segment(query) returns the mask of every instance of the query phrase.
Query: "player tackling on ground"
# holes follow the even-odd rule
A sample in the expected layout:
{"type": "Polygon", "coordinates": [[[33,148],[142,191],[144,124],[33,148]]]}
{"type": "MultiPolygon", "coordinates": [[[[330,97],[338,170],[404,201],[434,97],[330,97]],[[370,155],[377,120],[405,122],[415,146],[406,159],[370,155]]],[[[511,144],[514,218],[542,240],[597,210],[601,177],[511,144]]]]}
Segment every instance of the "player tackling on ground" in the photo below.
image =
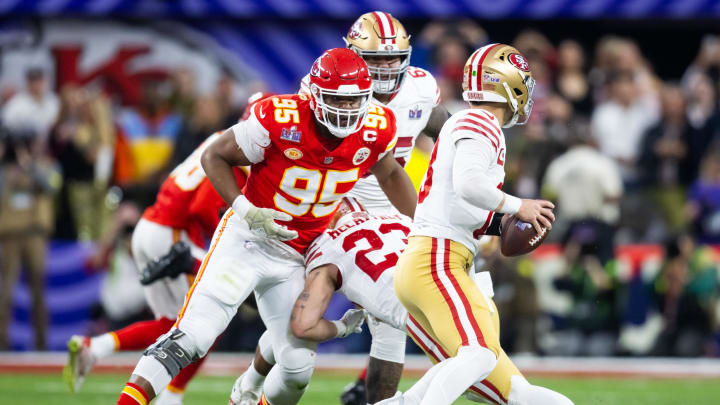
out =
{"type": "MultiPolygon", "coordinates": [[[[485,233],[495,212],[514,215],[533,225],[539,234],[542,227],[550,228],[554,217],[551,202],[539,200],[523,200],[502,192],[506,147],[502,128],[525,123],[530,116],[534,83],[527,61],[514,47],[501,44],[490,44],[475,51],[464,66],[463,99],[470,103],[470,108],[456,113],[445,123],[432,153],[430,164],[419,194],[418,206],[407,248],[398,261],[394,282],[397,296],[409,313],[409,322],[417,325],[450,357],[432,367],[420,381],[404,394],[381,402],[385,404],[426,405],[451,404],[476,381],[487,380],[496,387],[505,399],[510,393],[511,381],[493,381],[492,371],[499,370],[517,372],[501,349],[489,302],[469,276],[476,248],[474,240],[485,233]]],[[[522,397],[514,403],[523,404],[530,399],[522,397]]]]}
{"type": "MultiPolygon", "coordinates": [[[[334,48],[324,53],[312,66],[310,96],[290,95],[272,97],[256,103],[249,118],[228,130],[202,154],[203,168],[219,193],[231,206],[216,230],[212,243],[173,329],[145,352],[119,398],[118,404],[146,405],[177,373],[194,359],[204,355],[235,314],[239,306],[254,290],[260,314],[270,334],[277,364],[267,378],[264,399],[271,404],[295,404],[302,395],[312,373],[315,344],[294,338],[288,332],[291,308],[303,285],[304,262],[302,256],[310,243],[327,227],[340,200],[365,173],[372,170],[382,188],[401,213],[413,216],[417,196],[407,175],[391,154],[396,142],[394,116],[389,109],[371,104],[371,79],[365,63],[351,50],[334,48]],[[234,180],[232,166],[250,165],[250,173],[242,193],[234,180]]],[[[337,335],[346,334],[335,325],[337,335]]]]}

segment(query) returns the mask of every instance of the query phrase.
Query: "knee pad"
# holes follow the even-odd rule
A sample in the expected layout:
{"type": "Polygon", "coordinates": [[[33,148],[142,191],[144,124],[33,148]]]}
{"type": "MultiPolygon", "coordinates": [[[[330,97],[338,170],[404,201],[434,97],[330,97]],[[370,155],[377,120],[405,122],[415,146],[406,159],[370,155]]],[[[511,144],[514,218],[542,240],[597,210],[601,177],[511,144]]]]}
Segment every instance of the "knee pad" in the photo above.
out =
{"type": "Polygon", "coordinates": [[[307,348],[287,347],[280,354],[278,361],[278,365],[282,373],[282,377],[286,385],[294,386],[299,389],[304,389],[309,382],[313,372],[316,355],[314,351],[307,348]]]}
{"type": "Polygon", "coordinates": [[[368,324],[372,337],[372,342],[370,352],[370,356],[380,360],[388,361],[396,363],[404,363],[406,341],[407,337],[405,332],[394,328],[388,324],[382,322],[369,315],[368,324]]]}
{"type": "Polygon", "coordinates": [[[172,331],[162,337],[154,344],[147,349],[143,354],[154,358],[163,365],[172,378],[178,375],[180,371],[198,358],[196,349],[191,338],[181,331],[177,329],[173,329],[172,331]]]}
{"type": "Polygon", "coordinates": [[[273,353],[272,337],[269,331],[266,330],[261,336],[258,342],[258,345],[261,355],[266,362],[274,365],[276,362],[274,352],[273,353]]]}

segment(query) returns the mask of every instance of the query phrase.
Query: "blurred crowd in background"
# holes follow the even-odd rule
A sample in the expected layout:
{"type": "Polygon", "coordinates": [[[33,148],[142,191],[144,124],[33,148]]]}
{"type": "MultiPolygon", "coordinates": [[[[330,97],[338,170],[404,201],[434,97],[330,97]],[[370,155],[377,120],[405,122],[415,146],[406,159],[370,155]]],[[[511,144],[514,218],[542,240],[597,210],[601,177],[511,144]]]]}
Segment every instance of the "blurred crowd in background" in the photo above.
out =
{"type": "MultiPolygon", "coordinates": [[[[536,31],[521,31],[512,42],[528,59],[537,83],[534,94],[535,106],[528,125],[505,130],[508,145],[505,191],[526,198],[543,197],[557,202],[557,221],[546,244],[553,247],[534,256],[509,260],[496,251],[485,252],[488,268],[492,271],[502,322],[503,347],[513,352],[565,355],[603,355],[720,356],[720,216],[720,37],[709,35],[696,45],[698,54],[681,77],[657,77],[653,66],[663,63],[662,57],[649,58],[633,39],[608,35],[589,48],[569,38],[555,43],[536,31]],[[643,260],[618,259],[619,246],[639,246],[643,260]]],[[[197,94],[193,70],[178,68],[167,78],[144,78],[139,104],[123,106],[96,84],[54,86],[43,69],[27,65],[24,83],[0,90],[0,262],[2,278],[0,301],[0,349],[9,349],[8,332],[12,295],[23,266],[32,294],[36,349],[46,348],[47,305],[44,300],[45,253],[49,240],[75,240],[95,245],[95,253],[86,264],[88,272],[108,270],[91,332],[98,333],[147,316],[129,249],[129,238],[142,210],[153,202],[158,187],[167,174],[210,134],[236,123],[244,106],[235,95],[241,90],[230,76],[220,78],[209,94],[197,94]]],[[[461,97],[462,68],[471,52],[489,41],[488,33],[471,20],[458,23],[431,22],[413,36],[413,64],[429,69],[437,78],[443,102],[451,112],[465,107],[461,97]]],[[[218,348],[252,350],[262,327],[252,309],[241,307],[241,315],[218,348]]],[[[359,338],[344,345],[347,350],[366,350],[367,338],[359,338]]]]}

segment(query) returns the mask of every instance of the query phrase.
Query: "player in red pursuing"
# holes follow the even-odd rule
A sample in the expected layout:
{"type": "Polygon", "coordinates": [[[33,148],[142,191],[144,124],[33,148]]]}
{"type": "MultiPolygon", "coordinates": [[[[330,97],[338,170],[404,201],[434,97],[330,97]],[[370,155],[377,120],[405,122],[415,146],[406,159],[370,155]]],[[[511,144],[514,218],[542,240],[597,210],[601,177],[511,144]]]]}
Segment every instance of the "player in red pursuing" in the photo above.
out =
{"type": "MultiPolygon", "coordinates": [[[[312,65],[310,95],[285,95],[268,98],[255,104],[249,118],[227,131],[203,153],[202,164],[217,191],[231,207],[222,219],[177,321],[171,331],[146,350],[119,398],[118,404],[146,405],[170,380],[195,359],[204,355],[235,314],[239,305],[254,291],[260,314],[270,333],[276,365],[266,379],[264,400],[268,404],[293,404],[300,400],[312,373],[316,344],[292,337],[288,332],[291,309],[304,284],[304,253],[311,242],[327,227],[341,199],[364,174],[371,170],[394,206],[404,215],[413,216],[417,197],[409,177],[391,154],[396,142],[395,118],[391,110],[371,104],[372,82],[365,62],[351,50],[335,48],[325,52],[312,65]],[[247,183],[241,190],[233,179],[232,167],[250,165],[247,183]]],[[[341,322],[336,325],[337,335],[342,336],[355,326],[341,322]]]]}
{"type": "MultiPolygon", "coordinates": [[[[228,207],[212,186],[200,164],[201,153],[221,135],[217,133],[212,135],[191,154],[185,161],[175,168],[161,186],[155,203],[146,209],[132,235],[132,253],[138,269],[144,269],[152,261],[169,253],[176,242],[183,241],[190,247],[190,254],[195,263],[192,267],[192,273],[162,278],[144,287],[147,302],[156,319],[134,323],[122,329],[91,338],[86,336],[73,336],[68,343],[69,361],[63,372],[63,376],[73,393],[78,391],[87,375],[98,360],[118,351],[144,349],[172,327],[204,254],[206,242],[211,238],[223,212],[228,207]]],[[[195,362],[172,380],[156,403],[162,405],[176,405],[182,403],[182,395],[187,384],[202,364],[204,358],[195,362]]],[[[234,169],[235,180],[238,186],[244,186],[247,174],[239,167],[234,169]]]]}

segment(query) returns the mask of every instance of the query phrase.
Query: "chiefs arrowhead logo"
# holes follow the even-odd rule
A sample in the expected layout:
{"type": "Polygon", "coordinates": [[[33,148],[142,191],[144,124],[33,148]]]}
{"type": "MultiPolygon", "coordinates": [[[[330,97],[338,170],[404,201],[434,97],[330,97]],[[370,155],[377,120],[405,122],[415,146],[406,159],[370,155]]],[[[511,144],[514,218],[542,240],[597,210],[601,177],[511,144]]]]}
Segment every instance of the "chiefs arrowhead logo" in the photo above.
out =
{"type": "Polygon", "coordinates": [[[525,58],[525,57],[518,53],[512,53],[506,58],[510,63],[517,68],[525,72],[529,72],[530,70],[529,64],[525,58]]]}
{"type": "Polygon", "coordinates": [[[370,149],[366,147],[361,147],[363,148],[358,149],[354,156],[352,161],[354,165],[358,165],[362,163],[368,159],[370,155],[370,149]]]}

